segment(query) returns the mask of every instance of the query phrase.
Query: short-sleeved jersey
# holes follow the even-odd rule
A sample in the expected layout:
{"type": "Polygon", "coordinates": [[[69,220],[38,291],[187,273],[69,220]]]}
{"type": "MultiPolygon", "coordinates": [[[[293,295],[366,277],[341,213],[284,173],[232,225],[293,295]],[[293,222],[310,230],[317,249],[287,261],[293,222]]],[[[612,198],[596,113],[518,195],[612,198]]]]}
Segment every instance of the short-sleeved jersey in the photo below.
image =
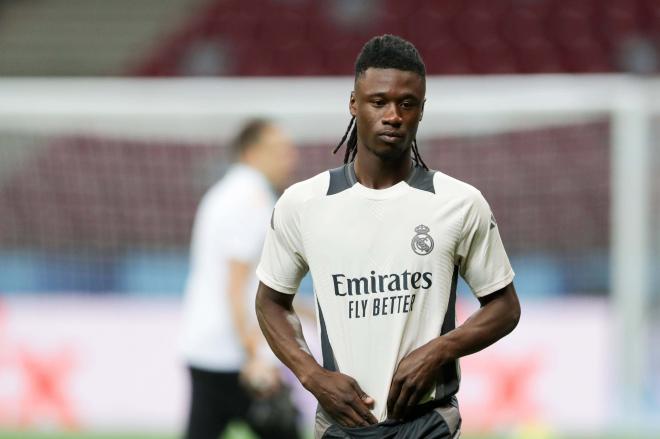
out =
{"type": "MultiPolygon", "coordinates": [[[[276,198],[265,176],[253,168],[243,164],[236,164],[229,169],[223,178],[209,189],[199,204],[192,232],[190,271],[186,286],[182,319],[181,348],[188,364],[203,369],[215,371],[239,371],[245,360],[245,353],[237,335],[232,318],[228,292],[228,262],[233,259],[256,267],[263,245],[268,223],[276,198]]],[[[254,301],[257,279],[253,275],[248,281],[245,291],[246,309],[254,309],[254,301]]]]}
{"type": "MultiPolygon", "coordinates": [[[[409,178],[389,188],[378,190],[365,187],[356,180],[353,164],[322,173],[289,188],[276,203],[257,274],[262,283],[281,293],[295,294],[301,279],[309,269],[313,280],[324,367],[344,373],[355,378],[364,391],[375,399],[374,415],[381,421],[387,418],[386,402],[392,377],[400,360],[413,350],[455,327],[456,276],[461,275],[478,298],[492,293],[512,283],[514,275],[503,246],[491,209],[479,191],[473,187],[439,172],[414,168],[409,178]]],[[[436,384],[422,403],[445,400],[458,391],[460,373],[457,361],[444,365],[437,378],[436,384]]]]}

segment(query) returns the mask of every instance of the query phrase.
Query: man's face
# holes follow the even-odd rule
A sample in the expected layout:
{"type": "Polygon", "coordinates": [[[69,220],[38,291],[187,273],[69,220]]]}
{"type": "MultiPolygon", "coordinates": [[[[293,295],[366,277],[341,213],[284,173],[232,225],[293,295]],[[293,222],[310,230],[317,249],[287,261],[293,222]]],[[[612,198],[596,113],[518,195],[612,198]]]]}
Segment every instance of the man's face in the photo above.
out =
{"type": "Polygon", "coordinates": [[[355,89],[351,95],[349,108],[352,115],[356,117],[359,145],[364,147],[372,153],[384,160],[399,159],[403,153],[408,151],[416,134],[419,123],[422,117],[425,99],[425,79],[416,73],[394,69],[369,68],[356,79],[355,89]]]}

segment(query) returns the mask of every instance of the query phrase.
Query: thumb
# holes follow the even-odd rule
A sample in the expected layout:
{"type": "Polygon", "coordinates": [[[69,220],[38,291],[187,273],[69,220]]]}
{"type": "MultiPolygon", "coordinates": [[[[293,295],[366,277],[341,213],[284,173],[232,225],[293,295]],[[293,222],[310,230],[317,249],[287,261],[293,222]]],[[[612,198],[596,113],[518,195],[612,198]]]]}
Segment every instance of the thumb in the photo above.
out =
{"type": "Polygon", "coordinates": [[[371,397],[365,394],[364,394],[360,396],[362,397],[361,398],[364,402],[366,404],[369,406],[372,406],[375,402],[375,400],[371,397]]]}
{"type": "Polygon", "coordinates": [[[357,382],[353,381],[353,386],[358,395],[362,401],[366,404],[370,406],[374,404],[375,400],[364,392],[357,383],[357,382]]]}

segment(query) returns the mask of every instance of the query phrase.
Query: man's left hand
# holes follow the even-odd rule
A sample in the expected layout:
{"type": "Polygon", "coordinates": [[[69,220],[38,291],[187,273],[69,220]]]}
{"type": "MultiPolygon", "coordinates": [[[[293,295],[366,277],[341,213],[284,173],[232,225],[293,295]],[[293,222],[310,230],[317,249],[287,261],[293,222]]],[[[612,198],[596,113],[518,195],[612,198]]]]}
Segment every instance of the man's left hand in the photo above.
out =
{"type": "Polygon", "coordinates": [[[401,360],[393,377],[387,401],[388,413],[388,418],[399,420],[406,419],[421,400],[428,392],[435,381],[437,370],[442,364],[439,358],[439,347],[432,341],[411,352],[401,360]]]}

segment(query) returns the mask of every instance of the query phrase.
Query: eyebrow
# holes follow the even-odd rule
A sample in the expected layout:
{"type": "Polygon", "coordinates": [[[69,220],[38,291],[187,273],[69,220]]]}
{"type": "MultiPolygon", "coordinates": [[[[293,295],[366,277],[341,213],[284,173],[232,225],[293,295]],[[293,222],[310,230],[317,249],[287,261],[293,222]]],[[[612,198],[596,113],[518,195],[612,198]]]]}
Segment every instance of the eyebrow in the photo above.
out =
{"type": "MultiPolygon", "coordinates": [[[[387,93],[385,92],[376,92],[372,93],[365,93],[366,98],[381,97],[387,97],[387,93]]],[[[411,93],[407,93],[402,96],[398,98],[402,100],[409,99],[420,101],[421,101],[421,98],[411,93]]]]}

